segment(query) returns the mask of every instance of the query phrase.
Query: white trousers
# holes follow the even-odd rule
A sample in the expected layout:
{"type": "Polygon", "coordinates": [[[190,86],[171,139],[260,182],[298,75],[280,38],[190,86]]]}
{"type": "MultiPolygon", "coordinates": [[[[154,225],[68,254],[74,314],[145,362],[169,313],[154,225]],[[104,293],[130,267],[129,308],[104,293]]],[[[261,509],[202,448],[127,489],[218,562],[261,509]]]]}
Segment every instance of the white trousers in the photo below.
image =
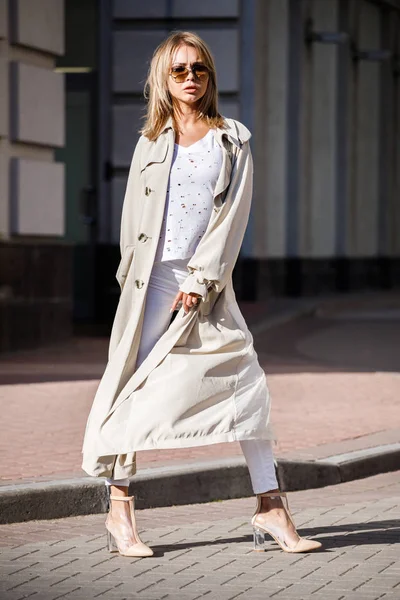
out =
{"type": "MultiPolygon", "coordinates": [[[[138,368],[150,352],[155,344],[167,329],[171,320],[170,308],[175,297],[179,290],[179,286],[185,279],[187,275],[187,263],[189,259],[155,262],[151,274],[147,295],[142,333],[138,354],[136,367],[138,368]]],[[[268,440],[245,440],[240,442],[241,449],[244,455],[249,471],[253,490],[255,494],[279,488],[276,477],[272,443],[268,440]]],[[[117,479],[107,478],[106,485],[129,486],[129,479],[117,479]]]]}

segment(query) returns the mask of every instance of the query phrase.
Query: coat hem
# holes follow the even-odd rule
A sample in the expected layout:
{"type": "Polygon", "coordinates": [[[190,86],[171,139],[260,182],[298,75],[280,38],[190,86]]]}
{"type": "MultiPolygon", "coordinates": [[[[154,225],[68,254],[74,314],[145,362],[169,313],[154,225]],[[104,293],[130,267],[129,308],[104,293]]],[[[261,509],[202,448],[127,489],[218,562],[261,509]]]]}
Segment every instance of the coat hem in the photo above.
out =
{"type": "MultiPolygon", "coordinates": [[[[270,425],[269,429],[263,431],[255,430],[240,433],[234,432],[228,432],[221,434],[204,436],[201,438],[192,438],[164,440],[156,443],[148,441],[134,449],[130,448],[122,448],[113,454],[107,453],[107,463],[109,464],[111,456],[124,455],[147,450],[161,450],[187,448],[210,445],[221,443],[239,442],[246,440],[269,440],[276,443],[277,439],[270,425]]],[[[98,467],[101,462],[101,457],[88,454],[86,454],[83,463],[91,470],[82,469],[89,474],[96,477],[104,477],[99,471],[98,467]],[[92,463],[92,469],[88,466],[92,463]]]]}

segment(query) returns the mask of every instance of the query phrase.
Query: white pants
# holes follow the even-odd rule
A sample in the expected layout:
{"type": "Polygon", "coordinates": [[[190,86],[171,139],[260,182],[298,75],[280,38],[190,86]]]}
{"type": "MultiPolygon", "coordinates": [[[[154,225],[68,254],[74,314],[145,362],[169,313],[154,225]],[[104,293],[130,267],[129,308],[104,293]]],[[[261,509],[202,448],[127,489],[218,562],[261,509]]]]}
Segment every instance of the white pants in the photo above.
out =
{"type": "MultiPolygon", "coordinates": [[[[167,329],[171,320],[170,308],[175,297],[179,290],[179,286],[185,279],[188,272],[186,266],[189,259],[171,261],[155,262],[151,274],[147,295],[142,333],[136,366],[137,369],[150,352],[155,344],[167,329]]],[[[279,488],[276,478],[274,459],[271,442],[267,440],[245,440],[239,442],[249,470],[253,490],[255,494],[279,488]]],[[[116,480],[108,477],[105,484],[110,485],[129,486],[129,479],[116,480]]]]}

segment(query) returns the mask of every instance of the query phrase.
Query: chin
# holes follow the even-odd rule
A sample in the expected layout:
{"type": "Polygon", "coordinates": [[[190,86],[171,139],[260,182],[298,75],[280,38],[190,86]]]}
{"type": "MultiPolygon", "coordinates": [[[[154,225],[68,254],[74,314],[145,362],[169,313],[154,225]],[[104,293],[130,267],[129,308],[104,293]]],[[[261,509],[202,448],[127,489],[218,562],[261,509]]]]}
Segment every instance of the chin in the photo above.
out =
{"type": "Polygon", "coordinates": [[[187,94],[183,100],[188,103],[190,103],[192,104],[197,102],[200,98],[197,96],[187,94]]]}

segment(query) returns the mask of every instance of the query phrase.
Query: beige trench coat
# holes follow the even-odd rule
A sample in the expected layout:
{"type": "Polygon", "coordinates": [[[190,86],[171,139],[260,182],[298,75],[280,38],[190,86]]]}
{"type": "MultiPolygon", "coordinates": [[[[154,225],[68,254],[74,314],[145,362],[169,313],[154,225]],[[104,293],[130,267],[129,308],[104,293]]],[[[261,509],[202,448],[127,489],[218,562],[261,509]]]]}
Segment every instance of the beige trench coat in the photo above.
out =
{"type": "Polygon", "coordinates": [[[249,139],[251,134],[240,122],[225,118],[226,128],[216,130],[216,139],[223,150],[222,168],[215,188],[213,212],[206,231],[188,265],[188,276],[180,290],[201,293],[202,300],[186,314],[182,308],[139,368],[134,369],[141,336],[147,288],[160,234],[175,138],[171,118],[156,141],[152,142],[141,136],[134,152],[124,200],[121,228],[121,260],[116,276],[122,290],[110,340],[109,361],[97,391],[87,422],[83,445],[83,469],[88,475],[119,478],[130,477],[136,473],[135,452],[139,450],[185,447],[249,439],[275,439],[270,422],[270,400],[265,375],[259,364],[251,335],[237,304],[232,284],[232,273],[247,225],[251,201],[253,170],[249,139]]]}

